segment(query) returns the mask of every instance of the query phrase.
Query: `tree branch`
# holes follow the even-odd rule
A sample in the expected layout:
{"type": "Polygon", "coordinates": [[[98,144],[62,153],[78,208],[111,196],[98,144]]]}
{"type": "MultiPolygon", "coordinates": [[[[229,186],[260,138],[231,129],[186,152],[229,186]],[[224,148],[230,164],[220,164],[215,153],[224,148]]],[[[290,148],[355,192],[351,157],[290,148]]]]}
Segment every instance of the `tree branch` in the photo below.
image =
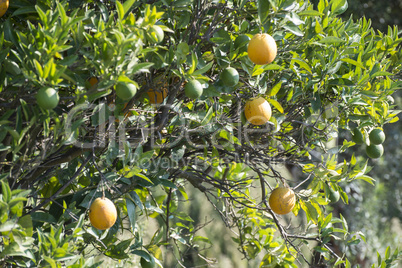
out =
{"type": "Polygon", "coordinates": [[[34,213],[35,212],[47,204],[52,201],[76,179],[80,174],[91,158],[93,156],[90,154],[85,160],[80,167],[74,174],[71,179],[62,186],[50,197],[45,200],[37,206],[32,209],[29,213],[30,214],[34,213]]]}

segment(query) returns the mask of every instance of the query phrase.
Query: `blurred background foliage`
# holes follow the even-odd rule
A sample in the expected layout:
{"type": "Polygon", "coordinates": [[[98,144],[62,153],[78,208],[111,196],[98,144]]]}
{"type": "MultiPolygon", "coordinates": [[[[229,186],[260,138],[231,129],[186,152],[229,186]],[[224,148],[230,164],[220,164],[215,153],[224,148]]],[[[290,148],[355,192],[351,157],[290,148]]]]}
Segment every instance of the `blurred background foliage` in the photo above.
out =
{"type": "MultiPolygon", "coordinates": [[[[384,155],[380,159],[374,160],[370,160],[373,168],[370,174],[376,181],[374,186],[366,183],[357,182],[350,185],[348,190],[353,194],[349,205],[339,203],[342,207],[336,209],[341,209],[346,218],[353,218],[349,227],[354,231],[360,230],[366,235],[367,243],[361,243],[358,245],[350,247],[349,258],[362,267],[366,267],[376,261],[377,257],[377,251],[383,254],[388,246],[402,248],[402,167],[400,164],[402,160],[402,142],[401,138],[402,132],[402,123],[398,123],[384,126],[387,139],[384,145],[385,151],[384,155]]],[[[382,1],[366,0],[348,0],[349,7],[342,16],[345,20],[351,16],[355,19],[359,19],[363,16],[371,20],[373,28],[383,32],[387,31],[389,26],[397,25],[399,30],[399,36],[402,32],[402,0],[386,0],[382,1]]],[[[394,95],[395,106],[399,108],[402,107],[402,94],[398,90],[394,95]]],[[[399,118],[401,122],[401,114],[399,118]]]]}
{"type": "MultiPolygon", "coordinates": [[[[371,19],[373,28],[380,30],[384,32],[387,31],[389,25],[402,25],[402,0],[385,0],[381,1],[369,0],[348,0],[348,9],[341,15],[344,19],[348,19],[351,15],[354,20],[359,19],[364,16],[365,17],[371,19]]],[[[312,2],[316,5],[318,4],[319,0],[313,0],[312,2]]]]}
{"type": "Polygon", "coordinates": [[[388,29],[388,25],[402,25],[402,0],[385,0],[381,1],[367,0],[350,0],[349,3],[349,8],[342,16],[346,18],[352,15],[354,19],[358,19],[364,16],[371,19],[373,27],[382,31],[386,31],[388,29]]]}

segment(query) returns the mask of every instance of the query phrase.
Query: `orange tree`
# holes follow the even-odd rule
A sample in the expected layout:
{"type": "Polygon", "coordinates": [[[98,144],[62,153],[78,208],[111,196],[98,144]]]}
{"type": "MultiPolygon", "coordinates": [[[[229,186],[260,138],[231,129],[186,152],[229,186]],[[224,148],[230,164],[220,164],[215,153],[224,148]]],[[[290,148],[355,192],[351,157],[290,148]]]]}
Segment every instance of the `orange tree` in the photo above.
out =
{"type": "MultiPolygon", "coordinates": [[[[226,1],[167,1],[11,0],[7,11],[0,19],[0,176],[2,188],[0,198],[0,263],[5,266],[97,267],[94,256],[101,254],[116,260],[140,259],[143,266],[162,266],[167,252],[173,252],[183,267],[186,252],[199,249],[212,241],[198,234],[199,226],[183,209],[183,203],[193,200],[187,194],[191,184],[220,214],[227,227],[234,229],[233,241],[246,259],[259,259],[260,267],[297,267],[298,262],[310,265],[350,265],[344,248],[365,239],[363,233],[350,233],[345,217],[331,212],[331,202],[349,202],[343,187],[356,179],[373,183],[366,155],[339,158],[344,151],[353,152],[353,146],[370,146],[369,134],[371,130],[397,121],[391,94],[401,86],[401,40],[396,27],[388,29],[388,33],[374,32],[366,19],[344,21],[337,17],[347,9],[347,0],[321,0],[315,7],[306,0],[226,1]],[[91,226],[87,213],[93,200],[102,196],[109,198],[117,208],[117,221],[111,228],[101,231],[91,226]],[[247,45],[255,34],[268,33],[277,45],[273,62],[263,65],[255,65],[248,56],[247,45]],[[290,188],[292,212],[286,216],[275,214],[268,204],[270,193],[277,187],[290,188]],[[262,111],[264,124],[251,125],[244,114],[245,102],[256,97],[266,99],[271,109],[252,107],[253,111],[262,111]],[[142,238],[146,228],[141,223],[148,217],[155,218],[156,232],[146,245],[142,238]],[[285,167],[301,169],[303,177],[285,178],[280,171],[285,167]],[[349,133],[356,133],[356,127],[365,141],[357,145],[349,133]],[[147,95],[149,90],[160,93],[162,101],[151,101],[147,95]],[[334,143],[341,131],[347,138],[334,143]],[[298,218],[301,225],[288,224],[298,218]]],[[[391,263],[399,254],[388,251],[380,261],[391,263]]],[[[264,56],[264,51],[253,51],[253,57],[264,56]]],[[[210,262],[198,252],[200,262],[210,262]]]]}

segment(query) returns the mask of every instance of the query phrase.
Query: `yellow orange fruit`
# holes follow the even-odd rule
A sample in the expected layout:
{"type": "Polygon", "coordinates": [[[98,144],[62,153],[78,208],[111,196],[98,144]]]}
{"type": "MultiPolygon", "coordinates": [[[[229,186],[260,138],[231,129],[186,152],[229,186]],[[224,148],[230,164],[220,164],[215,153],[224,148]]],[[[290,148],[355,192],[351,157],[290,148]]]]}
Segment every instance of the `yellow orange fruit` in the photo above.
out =
{"type": "Polygon", "coordinates": [[[0,0],[0,17],[2,17],[6,12],[9,6],[9,0],[0,0]]]}
{"type": "MultiPolygon", "coordinates": [[[[168,91],[167,87],[161,87],[163,88],[155,89],[149,89],[147,92],[148,98],[149,96],[150,103],[155,104],[161,104],[166,97],[167,97],[168,91]]],[[[167,85],[166,83],[165,86],[167,85]]]]}
{"type": "Polygon", "coordinates": [[[295,194],[294,193],[292,189],[283,187],[280,187],[273,190],[269,198],[269,203],[271,210],[277,214],[283,215],[288,213],[291,212],[295,204],[296,200],[295,194]]]}
{"type": "Polygon", "coordinates": [[[270,104],[263,98],[261,97],[257,97],[259,98],[252,99],[246,102],[244,113],[246,118],[251,124],[256,125],[262,125],[269,121],[270,117],[271,119],[272,112],[270,104]]]}
{"type": "Polygon", "coordinates": [[[265,33],[263,34],[257,34],[253,36],[248,45],[248,56],[252,62],[258,65],[262,65],[271,63],[275,58],[277,54],[277,46],[275,41],[271,35],[265,33]]]}
{"type": "Polygon", "coordinates": [[[90,207],[89,212],[89,218],[92,225],[96,228],[100,230],[105,230],[113,226],[116,221],[117,217],[117,211],[115,206],[113,202],[107,198],[105,197],[99,197],[94,200],[90,207]]]}
{"type": "Polygon", "coordinates": [[[91,86],[92,87],[96,85],[99,81],[97,77],[93,76],[94,77],[90,77],[88,80],[88,81],[91,86]]]}

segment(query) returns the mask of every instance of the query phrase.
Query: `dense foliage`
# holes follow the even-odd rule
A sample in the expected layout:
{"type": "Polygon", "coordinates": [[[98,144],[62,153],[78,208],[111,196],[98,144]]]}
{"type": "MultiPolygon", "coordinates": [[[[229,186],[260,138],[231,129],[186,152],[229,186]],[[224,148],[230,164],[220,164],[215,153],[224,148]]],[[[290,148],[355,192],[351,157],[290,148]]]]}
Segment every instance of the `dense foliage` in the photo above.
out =
{"type": "MultiPolygon", "coordinates": [[[[348,6],[346,0],[320,0],[316,7],[304,0],[228,1],[99,1],[14,0],[0,22],[0,177],[2,188],[0,199],[0,263],[6,266],[98,267],[94,257],[101,254],[113,259],[130,260],[141,257],[143,267],[154,261],[159,265],[189,267],[196,264],[213,262],[199,250],[215,241],[199,234],[202,225],[182,209],[184,203],[193,201],[187,190],[195,187],[216,210],[227,227],[233,229],[233,240],[244,257],[250,260],[258,258],[260,267],[297,267],[298,263],[313,265],[352,265],[344,254],[347,249],[336,247],[335,241],[344,241],[347,248],[365,242],[364,232],[350,232],[346,215],[333,213],[330,202],[349,202],[348,186],[360,179],[374,185],[364,148],[370,144],[369,131],[398,120],[391,94],[401,87],[402,53],[397,27],[389,27],[386,33],[373,31],[367,19],[344,21],[338,17],[348,6]],[[250,37],[261,32],[271,34],[278,46],[277,56],[272,64],[254,65],[247,56],[247,41],[235,43],[237,37],[243,35],[250,37]],[[90,226],[87,214],[91,202],[103,194],[115,202],[119,217],[113,227],[104,232],[90,226]],[[276,186],[290,186],[298,198],[291,216],[278,216],[268,206],[268,197],[276,186]],[[265,97],[272,107],[272,118],[264,126],[254,126],[245,120],[243,112],[246,100],[259,96],[265,97]],[[220,80],[220,73],[229,66],[237,70],[240,82],[229,87],[220,80]],[[203,88],[201,97],[189,98],[185,92],[186,82],[197,80],[203,88]],[[143,235],[148,217],[155,220],[156,230],[150,241],[144,242],[143,235]],[[283,168],[302,170],[302,176],[289,180],[280,173],[283,168]],[[364,144],[356,144],[349,133],[357,126],[363,135],[364,144]],[[169,92],[162,103],[151,99],[147,91],[169,92]],[[347,131],[346,137],[337,144],[338,134],[347,131]],[[163,259],[169,252],[176,257],[175,261],[163,259]],[[293,218],[302,219],[300,225],[291,224],[293,218]]],[[[400,254],[389,249],[379,262],[392,264],[400,254]]]]}

